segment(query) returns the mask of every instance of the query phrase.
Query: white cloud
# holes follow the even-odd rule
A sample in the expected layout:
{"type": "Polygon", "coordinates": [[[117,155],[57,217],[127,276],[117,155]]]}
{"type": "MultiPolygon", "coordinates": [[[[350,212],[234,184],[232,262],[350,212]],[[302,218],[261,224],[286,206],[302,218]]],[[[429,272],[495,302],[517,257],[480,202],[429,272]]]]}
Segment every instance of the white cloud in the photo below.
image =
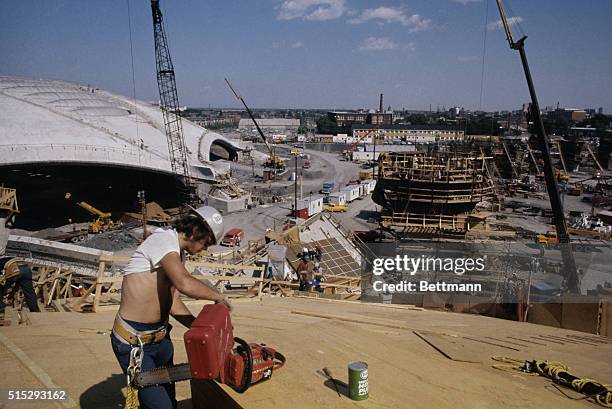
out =
{"type": "MultiPolygon", "coordinates": [[[[487,24],[487,29],[491,31],[503,29],[503,24],[502,20],[497,20],[497,21],[487,24]]],[[[511,17],[507,18],[508,25],[511,27],[522,22],[523,22],[523,18],[519,16],[515,16],[517,17],[511,17]]]]}
{"type": "Polygon", "coordinates": [[[294,49],[303,47],[303,43],[299,41],[294,43],[290,47],[294,49]]]}
{"type": "Polygon", "coordinates": [[[349,20],[349,23],[354,24],[360,24],[371,20],[380,22],[381,23],[399,23],[405,26],[410,27],[409,31],[413,32],[418,31],[422,31],[430,28],[432,21],[423,17],[418,14],[409,15],[404,9],[400,8],[382,6],[377,8],[364,10],[359,17],[349,20]]]}
{"type": "Polygon", "coordinates": [[[458,62],[467,63],[471,62],[480,61],[480,58],[475,56],[460,56],[456,58],[458,62]]]}
{"type": "Polygon", "coordinates": [[[459,3],[463,5],[466,5],[472,3],[480,2],[483,0],[451,0],[451,2],[459,3]]]}
{"type": "Polygon", "coordinates": [[[405,44],[403,48],[409,51],[414,51],[416,50],[416,46],[414,42],[410,42],[406,44],[405,44]]]}
{"type": "Polygon", "coordinates": [[[304,20],[315,21],[319,21],[335,19],[341,17],[346,11],[345,0],[283,0],[279,8],[279,13],[276,19],[283,20],[288,20],[300,18],[304,20]]]}
{"type": "Polygon", "coordinates": [[[360,45],[359,49],[363,51],[376,51],[392,49],[396,48],[398,46],[392,40],[387,37],[370,37],[365,39],[361,45],[360,45]]]}
{"type": "Polygon", "coordinates": [[[277,42],[273,42],[272,44],[272,48],[275,49],[276,49],[280,48],[281,44],[282,43],[277,42]]]}

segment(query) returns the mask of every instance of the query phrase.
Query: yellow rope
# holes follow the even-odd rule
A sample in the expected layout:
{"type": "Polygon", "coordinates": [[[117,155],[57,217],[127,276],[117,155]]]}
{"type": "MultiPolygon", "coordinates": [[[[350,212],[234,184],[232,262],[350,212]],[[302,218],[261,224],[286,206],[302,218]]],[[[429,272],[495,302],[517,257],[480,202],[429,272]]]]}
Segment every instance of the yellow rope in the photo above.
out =
{"type": "Polygon", "coordinates": [[[127,391],[126,398],[124,408],[127,409],[139,409],[138,388],[132,385],[127,386],[127,391]]]}
{"type": "MultiPolygon", "coordinates": [[[[569,368],[564,364],[557,362],[549,362],[541,360],[534,361],[535,365],[535,371],[528,370],[525,360],[520,360],[515,358],[502,356],[491,356],[492,360],[504,363],[492,365],[493,368],[511,372],[520,372],[525,375],[541,375],[555,381],[559,379],[559,374],[564,372],[569,375],[569,368]]],[[[585,395],[585,399],[590,398],[594,399],[600,405],[607,408],[612,408],[612,384],[603,384],[595,380],[587,378],[577,378],[572,381],[571,385],[574,390],[585,395]],[[606,390],[598,394],[588,395],[584,390],[588,385],[598,388],[606,390]]]]}

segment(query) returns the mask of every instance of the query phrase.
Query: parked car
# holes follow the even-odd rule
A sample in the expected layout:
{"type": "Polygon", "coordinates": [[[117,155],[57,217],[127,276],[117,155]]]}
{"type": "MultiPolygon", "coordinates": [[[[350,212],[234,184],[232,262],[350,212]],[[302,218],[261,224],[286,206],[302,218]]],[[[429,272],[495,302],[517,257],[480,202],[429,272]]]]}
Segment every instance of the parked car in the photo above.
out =
{"type": "Polygon", "coordinates": [[[324,211],[333,212],[346,212],[348,208],[348,206],[347,205],[329,204],[324,206],[324,211]]]}
{"type": "Polygon", "coordinates": [[[240,246],[242,240],[244,235],[244,233],[242,229],[230,229],[225,235],[221,241],[221,245],[232,247],[236,246],[240,246]]]}
{"type": "Polygon", "coordinates": [[[305,161],[303,165],[302,166],[303,169],[309,169],[311,166],[310,161],[305,161]]]}

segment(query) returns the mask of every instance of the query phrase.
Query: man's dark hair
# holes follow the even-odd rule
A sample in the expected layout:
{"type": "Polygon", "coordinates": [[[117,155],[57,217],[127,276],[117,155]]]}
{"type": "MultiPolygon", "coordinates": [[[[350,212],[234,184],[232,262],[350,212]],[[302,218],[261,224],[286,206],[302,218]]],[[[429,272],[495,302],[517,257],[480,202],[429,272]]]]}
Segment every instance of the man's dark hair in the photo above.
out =
{"type": "Polygon", "coordinates": [[[208,237],[211,242],[214,242],[214,236],[207,224],[202,218],[192,214],[188,214],[178,219],[173,226],[178,233],[183,233],[189,239],[197,241],[204,239],[208,237]]]}

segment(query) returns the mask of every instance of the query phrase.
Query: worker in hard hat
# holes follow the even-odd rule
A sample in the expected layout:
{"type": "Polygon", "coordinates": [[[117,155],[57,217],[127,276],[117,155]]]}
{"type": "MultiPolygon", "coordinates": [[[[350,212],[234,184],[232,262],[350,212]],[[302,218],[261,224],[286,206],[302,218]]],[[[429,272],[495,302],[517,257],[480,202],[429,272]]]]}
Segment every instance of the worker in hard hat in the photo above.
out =
{"type": "Polygon", "coordinates": [[[11,286],[18,285],[22,290],[27,306],[31,312],[40,312],[32,282],[32,271],[28,265],[20,258],[5,255],[9,236],[9,230],[6,226],[7,220],[6,215],[0,210],[0,325],[9,324],[4,319],[5,304],[3,300],[5,293],[11,286]]]}
{"type": "MultiPolygon", "coordinates": [[[[121,303],[113,328],[111,339],[113,350],[130,384],[138,370],[146,370],[173,365],[173,347],[169,334],[170,328],[168,321],[170,315],[182,324],[189,328],[195,318],[179,297],[183,294],[195,299],[208,300],[224,304],[231,310],[231,306],[223,294],[193,277],[184,266],[184,253],[195,254],[219,242],[223,234],[223,219],[217,210],[209,206],[204,206],[197,209],[191,209],[190,213],[179,219],[171,230],[157,229],[137,248],[124,270],[121,303]],[[138,356],[143,356],[140,363],[138,356]]],[[[176,408],[174,384],[163,384],[137,390],[141,408],[176,408]]]]}

